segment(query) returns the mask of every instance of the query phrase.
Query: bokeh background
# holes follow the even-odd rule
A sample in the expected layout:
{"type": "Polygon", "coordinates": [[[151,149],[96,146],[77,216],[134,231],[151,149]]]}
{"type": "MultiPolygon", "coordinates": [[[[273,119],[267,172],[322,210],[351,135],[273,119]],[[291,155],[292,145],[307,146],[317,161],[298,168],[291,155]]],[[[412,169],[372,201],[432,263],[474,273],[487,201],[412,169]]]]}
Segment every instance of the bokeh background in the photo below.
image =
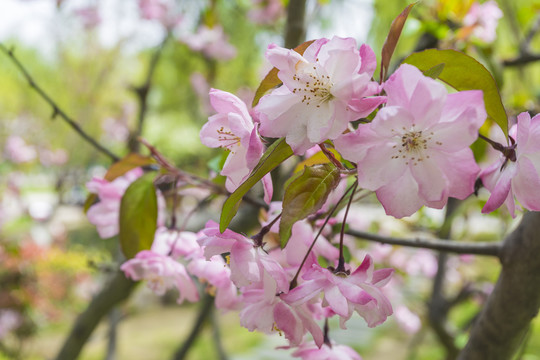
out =
{"type": "MultiPolygon", "coordinates": [[[[0,5],[0,42],[14,53],[34,79],[83,130],[117,154],[124,155],[138,147],[135,141],[142,102],[138,92],[153,68],[141,135],[177,166],[202,176],[214,176],[223,153],[204,147],[199,140],[199,130],[213,112],[207,99],[210,87],[235,93],[249,104],[259,83],[270,68],[263,58],[268,43],[284,44],[287,0],[184,0],[1,0],[0,5]],[[157,53],[160,57],[154,68],[151,64],[157,53]]],[[[118,239],[101,239],[84,214],[84,204],[88,194],[85,185],[92,177],[104,175],[111,161],[86,143],[32,90],[8,56],[0,53],[0,359],[53,359],[78,314],[117,267],[118,239]]],[[[458,49],[475,57],[494,74],[511,119],[520,111],[540,112],[540,67],[536,58],[540,52],[540,2],[535,0],[500,0],[495,2],[503,16],[494,20],[495,38],[486,40],[467,25],[465,19],[473,0],[426,0],[416,5],[407,22],[394,57],[395,64],[413,51],[433,47],[458,49]]],[[[372,254],[382,266],[392,266],[398,271],[389,290],[396,314],[377,329],[368,329],[361,320],[350,322],[349,331],[335,330],[335,338],[357,349],[365,359],[443,359],[445,351],[428,324],[426,310],[437,265],[437,254],[428,250],[415,250],[363,243],[356,246],[372,254]]],[[[173,297],[156,298],[143,284],[117,312],[102,322],[85,347],[80,359],[168,359],[184,341],[196,316],[196,304],[176,305],[173,297]]],[[[354,37],[360,43],[368,43],[379,55],[391,22],[409,3],[401,0],[307,0],[306,5],[305,39],[338,36],[354,37]]],[[[455,295],[470,287],[472,295],[456,304],[447,317],[458,344],[465,345],[467,328],[490,291],[500,269],[497,260],[472,256],[452,256],[447,263],[447,292],[455,295]]],[[[218,336],[230,359],[261,359],[286,358],[286,352],[278,354],[273,348],[285,345],[283,338],[251,333],[239,326],[237,314],[215,314],[218,327],[206,326],[189,355],[188,359],[217,359],[214,343],[218,336]]],[[[412,217],[401,220],[387,218],[381,208],[369,199],[357,205],[350,222],[359,228],[399,236],[418,235],[434,237],[444,222],[444,212],[424,210],[412,217]]],[[[489,215],[478,215],[487,194],[480,193],[480,198],[462,203],[451,224],[452,238],[482,241],[500,240],[516,223],[503,208],[489,215]]],[[[540,321],[533,322],[519,359],[540,359],[540,321]]],[[[474,148],[479,161],[490,156],[484,145],[474,148]]],[[[218,219],[218,207],[205,209],[205,217],[218,219]]],[[[191,226],[205,222],[195,219],[191,226]]]]}

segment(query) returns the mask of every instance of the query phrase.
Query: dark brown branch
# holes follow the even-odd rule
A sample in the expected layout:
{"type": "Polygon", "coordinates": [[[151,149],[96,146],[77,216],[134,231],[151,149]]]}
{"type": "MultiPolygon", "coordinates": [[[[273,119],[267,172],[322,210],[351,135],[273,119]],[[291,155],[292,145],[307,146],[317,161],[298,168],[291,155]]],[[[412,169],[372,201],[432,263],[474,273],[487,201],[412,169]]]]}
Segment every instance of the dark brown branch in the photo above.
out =
{"type": "Polygon", "coordinates": [[[30,87],[36,91],[42,99],[44,99],[51,107],[53,111],[52,118],[59,117],[61,118],[86,141],[99,151],[106,155],[115,162],[119,160],[120,158],[95,140],[95,139],[86,133],[73,119],[68,116],[46,92],[38,85],[15,55],[13,49],[8,49],[4,44],[0,43],[0,50],[2,51],[7,55],[22,74],[28,83],[30,87]]]}
{"type": "Polygon", "coordinates": [[[94,297],[84,312],[79,315],[68,337],[65,341],[61,349],[56,358],[56,360],[76,359],[79,355],[84,345],[102,318],[106,315],[117,305],[128,298],[137,283],[126,278],[123,272],[117,271],[113,278],[104,287],[99,294],[94,297]]]}
{"type": "Polygon", "coordinates": [[[133,89],[137,97],[139,104],[139,111],[137,119],[137,127],[130,136],[128,143],[128,145],[130,152],[138,152],[140,147],[140,143],[137,138],[142,134],[143,127],[148,108],[148,95],[152,86],[152,80],[163,50],[170,36],[168,32],[164,39],[152,55],[146,75],[145,79],[142,85],[134,88],[133,89]]]}
{"type": "Polygon", "coordinates": [[[302,43],[305,39],[305,32],[306,34],[305,23],[306,0],[290,0],[287,10],[287,18],[284,37],[285,41],[285,48],[293,48],[297,46],[302,43]]]}
{"type": "Polygon", "coordinates": [[[460,360],[477,359],[504,360],[511,359],[525,337],[531,321],[537,316],[540,305],[540,237],[540,212],[530,212],[525,214],[518,228],[505,239],[500,254],[502,270],[494,289],[473,326],[468,343],[460,355],[460,360]]]}
{"type": "Polygon", "coordinates": [[[516,66],[525,65],[529,63],[539,61],[540,59],[540,54],[535,54],[525,53],[523,54],[522,54],[518,57],[514,59],[504,60],[503,62],[503,66],[509,67],[516,66]]]}
{"type": "Polygon", "coordinates": [[[198,336],[202,329],[204,324],[213,310],[214,298],[210,295],[206,293],[201,301],[201,306],[198,314],[191,331],[188,337],[182,345],[174,355],[172,360],[182,360],[186,359],[187,354],[194,344],[198,336]]]}
{"type": "Polygon", "coordinates": [[[397,238],[387,237],[366,232],[351,230],[347,230],[346,234],[362,239],[387,244],[397,245],[418,248],[423,248],[459,254],[469,254],[491,256],[499,257],[503,245],[499,242],[450,242],[446,240],[436,239],[422,239],[418,238],[412,239],[397,238]]]}

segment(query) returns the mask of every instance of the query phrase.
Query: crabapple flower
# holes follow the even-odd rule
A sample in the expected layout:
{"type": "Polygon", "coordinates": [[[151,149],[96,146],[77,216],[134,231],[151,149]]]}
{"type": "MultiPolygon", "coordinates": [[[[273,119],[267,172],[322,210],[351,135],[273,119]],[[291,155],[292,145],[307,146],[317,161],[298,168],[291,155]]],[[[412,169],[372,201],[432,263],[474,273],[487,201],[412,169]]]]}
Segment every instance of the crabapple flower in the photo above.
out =
{"type": "Polygon", "coordinates": [[[37,154],[36,149],[32,145],[28,145],[22,137],[11,135],[6,140],[5,146],[4,150],[6,155],[9,159],[15,163],[24,163],[32,161],[36,158],[37,154]]]}
{"type": "Polygon", "coordinates": [[[513,144],[508,148],[515,159],[509,158],[502,154],[496,162],[481,172],[480,176],[484,185],[491,193],[490,197],[482,210],[483,214],[490,212],[505,204],[514,218],[515,216],[515,199],[524,207],[529,210],[540,211],[540,194],[537,190],[540,186],[540,144],[537,140],[540,136],[540,114],[531,118],[527,111],[518,115],[517,122],[510,131],[510,136],[513,144]]]}
{"type": "Polygon", "coordinates": [[[304,334],[309,330],[318,346],[322,345],[324,338],[321,328],[317,325],[311,312],[308,308],[307,304],[302,304],[293,306],[283,301],[277,294],[276,282],[266,273],[263,280],[263,287],[258,289],[250,289],[243,291],[242,297],[244,302],[244,307],[240,314],[240,321],[241,325],[251,331],[257,330],[269,334],[276,332],[283,334],[290,341],[291,345],[296,346],[302,342],[304,334]]]}
{"type": "Polygon", "coordinates": [[[209,282],[208,292],[215,296],[215,304],[218,309],[231,310],[237,310],[240,303],[240,298],[236,287],[232,282],[230,277],[231,273],[224,260],[220,255],[215,255],[208,260],[201,258],[194,259],[187,266],[190,273],[198,277],[201,282],[209,282]]]}
{"type": "Polygon", "coordinates": [[[218,224],[210,220],[202,232],[202,236],[198,241],[200,245],[204,247],[204,254],[207,260],[213,256],[229,252],[230,258],[231,280],[239,287],[246,287],[255,288],[260,286],[266,273],[276,282],[278,290],[283,292],[287,292],[289,287],[289,283],[285,272],[281,265],[259,247],[255,247],[252,241],[242,235],[227,229],[224,233],[220,233],[218,224]]]}
{"type": "Polygon", "coordinates": [[[208,27],[203,25],[198,28],[196,33],[188,35],[184,35],[181,39],[191,50],[200,52],[210,58],[221,60],[230,60],[236,56],[236,48],[228,42],[225,35],[222,27],[220,26],[208,27]]]}
{"type": "Polygon", "coordinates": [[[151,250],[162,255],[172,256],[174,258],[180,258],[193,259],[202,258],[203,256],[202,250],[197,241],[198,235],[195,233],[187,231],[178,231],[174,229],[169,229],[165,227],[159,227],[156,231],[152,245],[151,250]]]}
{"type": "Polygon", "coordinates": [[[86,184],[89,192],[97,194],[100,200],[97,204],[92,205],[87,212],[88,219],[92,224],[96,226],[99,236],[104,239],[117,235],[119,230],[119,215],[121,199],[129,185],[143,174],[142,168],[136,168],[110,182],[104,179],[94,178],[86,184]]]}
{"type": "Polygon", "coordinates": [[[335,141],[335,147],[345,159],[358,163],[358,186],[375,191],[387,214],[400,218],[411,215],[424,205],[439,209],[443,207],[450,196],[463,199],[472,193],[479,168],[474,159],[470,146],[478,136],[478,130],[486,118],[482,92],[477,90],[465,91],[449,94],[443,85],[424,75],[414,66],[403,64],[389,79],[384,86],[387,96],[387,106],[380,110],[370,124],[361,124],[355,132],[348,133],[335,141]]]}
{"type": "Polygon", "coordinates": [[[465,16],[463,22],[465,26],[470,26],[474,27],[472,35],[486,43],[492,43],[496,37],[496,29],[498,24],[498,20],[503,17],[503,13],[498,6],[496,1],[492,0],[480,4],[476,2],[472,4],[468,12],[465,16]]]}
{"type": "Polygon", "coordinates": [[[292,353],[292,356],[300,358],[304,360],[362,360],[361,356],[348,346],[344,345],[339,345],[333,342],[330,347],[325,343],[320,347],[316,344],[312,342],[308,342],[300,345],[296,351],[292,353]]]}
{"type": "Polygon", "coordinates": [[[282,295],[282,299],[292,305],[298,305],[306,302],[317,296],[322,292],[324,296],[323,306],[329,306],[331,310],[341,317],[341,324],[343,328],[345,323],[352,315],[353,311],[357,311],[366,321],[369,327],[373,327],[382,323],[392,314],[391,304],[379,288],[385,285],[390,279],[394,269],[382,269],[374,271],[373,263],[370,256],[366,255],[363,262],[352,274],[344,273],[336,273],[315,264],[303,275],[304,282],[286,295],[282,295]]]}
{"type": "Polygon", "coordinates": [[[294,51],[271,44],[266,51],[266,56],[270,63],[279,70],[278,76],[284,85],[262,97],[256,109],[261,122],[260,135],[271,137],[286,137],[286,141],[297,155],[302,155],[311,147],[328,139],[336,139],[346,130],[349,122],[368,115],[384,101],[384,97],[369,97],[379,92],[379,85],[370,80],[376,67],[376,58],[369,45],[362,45],[358,51],[355,39],[335,37],[330,40],[323,38],[315,41],[301,55],[294,51]]]}
{"type": "MultiPolygon", "coordinates": [[[[228,191],[233,192],[249,175],[251,171],[257,164],[263,152],[263,145],[257,133],[256,128],[244,102],[234,95],[217,89],[211,89],[209,94],[212,107],[217,111],[202,128],[200,134],[201,142],[208,147],[219,147],[227,149],[230,153],[220,174],[227,177],[226,186],[228,191]]],[[[265,200],[269,201],[272,192],[271,181],[268,174],[263,180],[265,192],[265,200]]]]}
{"type": "Polygon", "coordinates": [[[198,301],[199,295],[196,287],[183,265],[168,256],[159,254],[148,250],[142,250],[135,257],[125,262],[120,268],[125,274],[129,278],[136,281],[146,279],[148,287],[157,295],[162,296],[168,290],[176,287],[179,292],[179,297],[177,301],[180,305],[186,299],[191,302],[198,301]]]}
{"type": "Polygon", "coordinates": [[[267,25],[275,23],[284,13],[284,8],[283,4],[281,0],[253,0],[252,3],[253,8],[248,11],[248,17],[252,22],[263,25],[267,25]]]}

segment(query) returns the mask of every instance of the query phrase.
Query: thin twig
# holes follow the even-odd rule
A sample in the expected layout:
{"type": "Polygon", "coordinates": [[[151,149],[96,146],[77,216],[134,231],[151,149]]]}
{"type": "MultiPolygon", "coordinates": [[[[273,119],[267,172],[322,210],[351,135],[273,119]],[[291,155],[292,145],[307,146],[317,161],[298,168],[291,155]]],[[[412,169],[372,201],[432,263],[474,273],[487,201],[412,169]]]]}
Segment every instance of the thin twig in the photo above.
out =
{"type": "Polygon", "coordinates": [[[43,99],[50,105],[53,111],[52,118],[59,116],[61,118],[70,126],[86,141],[99,151],[106,155],[115,162],[119,160],[120,158],[95,140],[95,139],[88,134],[71,118],[60,108],[57,104],[35,81],[26,69],[14,54],[13,49],[8,49],[4,44],[0,43],[0,50],[4,52],[7,55],[22,74],[31,88],[35,90],[40,96],[43,99]]]}
{"type": "Polygon", "coordinates": [[[137,139],[142,133],[144,121],[145,120],[148,107],[148,95],[151,89],[153,77],[163,50],[167,42],[170,37],[170,33],[168,32],[164,39],[152,55],[146,75],[144,83],[140,86],[132,88],[137,96],[139,103],[139,111],[137,119],[137,126],[134,132],[132,133],[128,144],[131,152],[139,152],[140,144],[137,139]]]}
{"type": "Polygon", "coordinates": [[[502,242],[450,242],[446,240],[436,239],[422,239],[418,238],[414,239],[395,238],[378,235],[366,232],[359,231],[348,229],[346,234],[362,239],[387,244],[406,246],[408,247],[423,248],[461,254],[469,254],[491,256],[499,257],[502,247],[502,242]]]}

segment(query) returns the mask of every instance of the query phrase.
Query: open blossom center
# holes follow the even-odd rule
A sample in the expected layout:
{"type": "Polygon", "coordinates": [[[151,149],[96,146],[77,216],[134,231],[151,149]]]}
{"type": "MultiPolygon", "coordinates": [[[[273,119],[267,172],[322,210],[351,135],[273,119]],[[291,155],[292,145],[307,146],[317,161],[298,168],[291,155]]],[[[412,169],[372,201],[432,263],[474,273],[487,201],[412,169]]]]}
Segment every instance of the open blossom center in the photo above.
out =
{"type": "Polygon", "coordinates": [[[236,136],[232,131],[228,130],[227,131],[224,127],[220,127],[217,131],[218,135],[218,139],[221,143],[222,142],[220,146],[221,148],[225,148],[229,150],[233,153],[234,153],[234,148],[233,150],[234,145],[236,145],[240,146],[241,142],[241,141],[240,137],[236,136]]]}
{"type": "MultiPolygon", "coordinates": [[[[430,157],[427,153],[432,139],[433,131],[427,134],[421,130],[415,130],[413,124],[412,129],[407,130],[404,126],[399,133],[392,128],[392,132],[396,132],[396,137],[399,136],[398,143],[392,147],[398,151],[392,156],[392,159],[403,159],[406,165],[411,164],[415,166],[425,159],[429,159],[430,157]]],[[[436,145],[442,145],[442,143],[437,140],[436,145]]]]}
{"type": "Polygon", "coordinates": [[[293,88],[292,93],[303,96],[301,102],[307,106],[313,103],[318,107],[322,104],[331,101],[334,97],[331,92],[333,84],[330,80],[330,76],[319,73],[316,66],[312,66],[312,71],[306,71],[299,75],[293,75],[293,80],[297,81],[298,87],[293,88]]]}

